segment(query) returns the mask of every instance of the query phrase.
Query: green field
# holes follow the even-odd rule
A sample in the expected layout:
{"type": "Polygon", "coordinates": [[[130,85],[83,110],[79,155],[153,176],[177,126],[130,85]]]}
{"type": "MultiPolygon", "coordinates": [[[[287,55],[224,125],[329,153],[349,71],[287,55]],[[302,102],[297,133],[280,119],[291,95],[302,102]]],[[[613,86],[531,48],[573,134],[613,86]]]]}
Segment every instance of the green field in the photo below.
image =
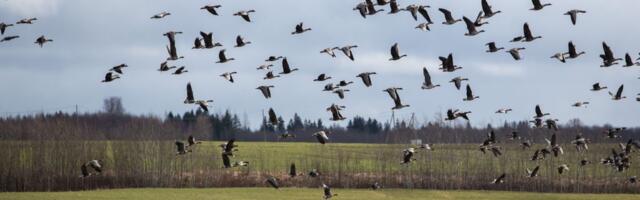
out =
{"type": "MultiPolygon", "coordinates": [[[[7,200],[29,200],[33,199],[50,200],[111,200],[137,200],[144,199],[165,200],[185,199],[212,200],[216,199],[225,200],[253,200],[257,199],[266,200],[315,200],[322,199],[322,192],[321,188],[315,189],[288,188],[278,190],[267,188],[227,188],[223,189],[125,189],[72,192],[41,192],[19,193],[0,193],[0,199],[7,200]]],[[[386,189],[375,191],[370,190],[334,189],[334,193],[339,194],[332,199],[341,200],[392,200],[439,199],[447,200],[460,199],[489,200],[511,200],[515,199],[522,200],[551,200],[555,199],[572,200],[596,200],[600,199],[615,200],[632,200],[639,199],[640,195],[606,194],[565,194],[543,193],[509,192],[481,191],[448,191],[426,190],[386,189]]]]}
{"type": "MultiPolygon", "coordinates": [[[[640,175],[640,169],[634,156],[631,169],[623,172],[616,172],[610,167],[598,163],[600,159],[609,156],[610,148],[617,148],[616,144],[591,144],[588,152],[578,152],[569,144],[563,144],[566,153],[557,158],[553,157],[539,161],[529,161],[534,149],[522,150],[517,143],[505,141],[501,144],[504,154],[498,158],[478,151],[477,144],[434,144],[435,151],[419,151],[414,158],[418,160],[408,166],[400,165],[402,150],[409,145],[361,144],[330,144],[278,142],[237,142],[238,150],[232,161],[242,160],[250,162],[250,166],[222,170],[219,142],[205,142],[194,148],[193,153],[176,157],[174,141],[3,141],[0,145],[6,148],[0,154],[5,161],[0,163],[0,190],[5,191],[62,191],[104,188],[161,187],[177,188],[204,187],[266,187],[264,181],[267,176],[278,177],[283,187],[316,187],[323,182],[339,188],[367,188],[372,182],[378,182],[386,188],[413,188],[458,190],[479,189],[549,192],[638,193],[638,185],[627,183],[627,177],[640,175]],[[101,159],[105,161],[105,171],[100,175],[84,179],[78,178],[80,164],[92,159],[101,159]],[[305,174],[311,169],[318,169],[322,174],[321,178],[298,177],[290,179],[287,175],[290,163],[296,163],[299,173],[305,174]],[[525,168],[532,168],[541,165],[540,176],[535,178],[525,178],[525,168]],[[505,184],[495,185],[489,183],[501,173],[507,173],[505,184]],[[555,169],[560,164],[568,164],[571,170],[561,175],[555,169]],[[579,161],[584,158],[594,162],[586,167],[579,167],[579,161]]],[[[543,148],[539,143],[535,148],[543,148]]]]}

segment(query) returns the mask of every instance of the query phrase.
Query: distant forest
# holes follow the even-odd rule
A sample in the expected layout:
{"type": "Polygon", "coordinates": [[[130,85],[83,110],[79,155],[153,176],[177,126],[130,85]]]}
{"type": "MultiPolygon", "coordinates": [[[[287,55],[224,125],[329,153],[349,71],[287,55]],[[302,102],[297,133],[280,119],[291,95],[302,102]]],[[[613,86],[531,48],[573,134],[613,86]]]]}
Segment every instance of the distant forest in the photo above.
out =
{"type": "MultiPolygon", "coordinates": [[[[297,114],[287,121],[280,116],[278,125],[272,126],[264,117],[258,130],[252,130],[234,113],[227,111],[223,113],[208,113],[199,109],[180,113],[169,113],[165,116],[137,115],[127,114],[119,97],[104,99],[104,111],[95,113],[69,113],[59,112],[20,116],[0,117],[0,139],[5,140],[183,140],[192,135],[200,140],[223,140],[234,139],[244,141],[281,141],[280,135],[284,133],[294,134],[296,138],[287,138],[286,141],[316,141],[311,135],[316,131],[324,130],[329,132],[330,142],[353,143],[408,143],[414,139],[421,139],[423,143],[480,143],[490,131],[494,131],[505,140],[514,131],[524,138],[539,144],[554,131],[546,128],[533,128],[529,122],[525,121],[506,122],[499,125],[488,124],[483,128],[473,127],[467,122],[459,121],[455,123],[438,120],[416,124],[414,120],[400,119],[393,121],[379,121],[375,119],[356,116],[349,119],[346,126],[327,126],[322,119],[303,119],[297,114]]],[[[605,138],[604,131],[613,127],[608,125],[602,126],[585,126],[577,118],[559,125],[558,136],[561,141],[568,142],[580,133],[593,142],[622,142],[622,140],[605,138]]],[[[627,130],[618,134],[624,138],[637,138],[638,128],[627,128],[627,130]]]]}

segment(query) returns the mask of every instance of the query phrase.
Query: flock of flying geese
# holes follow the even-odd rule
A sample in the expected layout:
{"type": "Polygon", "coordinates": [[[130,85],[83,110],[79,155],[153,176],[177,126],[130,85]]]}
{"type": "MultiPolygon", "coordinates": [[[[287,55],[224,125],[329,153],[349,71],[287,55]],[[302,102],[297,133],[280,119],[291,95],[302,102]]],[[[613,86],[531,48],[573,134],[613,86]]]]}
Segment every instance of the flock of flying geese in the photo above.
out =
{"type": "MultiPolygon", "coordinates": [[[[429,14],[430,6],[414,4],[402,8],[396,0],[367,0],[356,5],[353,10],[358,12],[363,18],[383,12],[379,7],[388,5],[390,9],[388,15],[408,11],[416,22],[423,18],[425,22],[419,24],[414,28],[424,31],[431,31],[430,25],[434,23],[429,14]]],[[[479,28],[489,23],[485,21],[502,12],[494,10],[486,0],[481,0],[481,10],[473,21],[465,16],[457,20],[449,10],[442,8],[437,9],[444,15],[444,25],[453,25],[462,20],[465,24],[468,32],[463,35],[471,37],[483,33],[479,28]]],[[[299,69],[291,66],[286,56],[268,56],[265,60],[266,64],[260,65],[257,70],[266,70],[264,79],[268,80],[291,74],[299,69]],[[281,61],[282,71],[276,75],[271,69],[277,61],[281,61]]],[[[170,31],[164,34],[170,43],[166,46],[168,58],[160,64],[159,72],[173,71],[173,76],[189,72],[185,66],[177,67],[168,63],[185,58],[177,52],[175,37],[183,32],[170,31]]],[[[619,171],[629,168],[629,155],[632,145],[639,149],[640,143],[630,139],[626,144],[621,144],[621,153],[613,149],[610,157],[602,160],[603,164],[611,165],[619,171]]],[[[242,161],[231,163],[230,159],[238,149],[233,139],[221,145],[224,168],[247,166],[250,162],[242,161]]],[[[224,45],[214,39],[213,34],[201,31],[194,41],[192,49],[213,49],[224,45]]],[[[549,153],[558,156],[563,153],[554,133],[545,148],[537,150],[531,160],[544,159],[549,153]]],[[[537,105],[532,123],[539,128],[545,127],[557,131],[556,119],[542,119],[550,113],[543,113],[539,105],[537,105]]],[[[486,52],[493,53],[504,51],[510,54],[514,60],[521,60],[524,47],[517,47],[506,50],[495,42],[488,42],[486,52]]],[[[336,58],[336,51],[342,52],[349,60],[355,61],[353,50],[359,45],[348,45],[341,47],[331,47],[323,49],[319,52],[336,58]]],[[[564,63],[569,59],[575,59],[586,53],[578,50],[570,40],[567,52],[556,53],[550,57],[564,63]]],[[[345,93],[350,91],[346,87],[354,81],[341,80],[337,84],[329,83],[324,86],[324,91],[333,92],[341,99],[345,98],[345,93]]],[[[609,46],[604,41],[602,45],[604,53],[600,55],[602,62],[601,67],[611,67],[623,59],[616,57],[609,46]]],[[[502,148],[495,145],[498,141],[492,131],[480,147],[481,152],[491,151],[494,156],[502,155],[502,148]]],[[[206,112],[212,100],[195,99],[191,84],[188,83],[185,104],[195,104],[206,112]]],[[[445,56],[439,57],[442,72],[455,72],[463,68],[454,64],[453,52],[445,56]]],[[[523,24],[523,35],[516,36],[509,42],[532,42],[543,37],[533,34],[528,23],[523,24]]],[[[384,90],[390,96],[394,103],[392,110],[400,109],[411,106],[402,102],[398,91],[403,89],[399,87],[391,87],[384,90]]],[[[102,82],[111,82],[120,78],[128,64],[120,64],[109,69],[102,82]]],[[[175,142],[179,156],[192,151],[192,147],[199,143],[190,135],[186,145],[180,141],[175,142]]],[[[82,177],[90,176],[89,166],[97,172],[102,172],[102,160],[93,160],[82,165],[82,177]]],[[[461,111],[457,109],[448,109],[445,120],[451,121],[460,118],[469,120],[470,111],[461,111]]],[[[338,121],[346,119],[341,112],[346,106],[333,104],[326,109],[331,113],[331,121],[338,121]]],[[[427,90],[438,88],[440,84],[434,84],[426,67],[423,70],[424,81],[421,88],[427,90]]],[[[408,56],[400,53],[399,45],[395,42],[390,49],[390,61],[396,61],[408,56]]],[[[413,156],[416,152],[416,148],[407,148],[403,152],[402,164],[408,164],[415,160],[413,156]]],[[[572,143],[580,151],[587,150],[588,139],[578,135],[572,143]]],[[[357,75],[366,87],[372,86],[372,76],[377,72],[364,72],[357,75]]],[[[569,16],[572,24],[576,25],[578,15],[587,11],[572,9],[563,14],[569,16]]],[[[295,25],[292,35],[302,34],[312,30],[301,22],[295,25]]],[[[247,22],[251,22],[251,14],[256,10],[243,10],[232,14],[240,17],[247,22]]],[[[217,63],[226,63],[236,59],[226,55],[226,49],[220,49],[217,63]]],[[[271,89],[274,85],[262,85],[256,88],[267,99],[271,98],[271,89]]],[[[215,16],[219,15],[220,5],[206,5],[201,9],[215,16]]],[[[621,100],[626,98],[623,94],[624,85],[621,85],[615,93],[609,92],[613,100],[621,100]]],[[[458,76],[449,81],[459,90],[468,78],[458,76]]],[[[465,101],[473,101],[481,97],[473,94],[471,86],[467,83],[465,101]]],[[[624,58],[624,67],[639,66],[640,62],[635,62],[628,52],[624,58]]],[[[244,47],[252,43],[238,34],[234,47],[244,47]]],[[[542,3],[538,0],[532,0],[533,7],[529,10],[538,11],[552,4],[542,3]]],[[[322,145],[329,140],[326,132],[321,131],[313,134],[322,145]]],[[[608,138],[618,138],[617,133],[624,131],[624,128],[616,128],[605,131],[608,138]]],[[[279,122],[275,112],[272,108],[268,111],[270,123],[276,126],[279,122]]],[[[220,76],[232,83],[237,72],[224,72],[220,76]]],[[[36,39],[35,43],[42,47],[51,40],[42,35],[36,39]]],[[[150,17],[154,20],[159,20],[172,15],[168,12],[162,12],[150,17]]],[[[323,82],[333,78],[325,74],[320,74],[312,81],[323,82]]],[[[325,200],[334,196],[327,185],[323,184],[325,200]]],[[[532,170],[527,170],[527,177],[537,177],[539,165],[532,170]]],[[[275,177],[269,177],[266,182],[276,188],[280,187],[275,177]]],[[[600,91],[608,88],[595,82],[590,91],[600,91]]],[[[0,32],[3,36],[5,31],[14,24],[0,23],[0,32]]],[[[33,24],[36,18],[21,19],[16,24],[33,24]]],[[[5,36],[0,42],[6,42],[19,38],[19,35],[5,36]]],[[[513,110],[509,108],[502,108],[496,111],[497,114],[506,114],[513,110]]],[[[492,182],[498,184],[504,181],[506,174],[502,174],[492,182]]],[[[569,169],[567,164],[557,167],[560,174],[569,169]]],[[[590,102],[577,102],[571,106],[580,107],[586,106],[590,102]]],[[[525,139],[522,143],[523,148],[531,148],[531,142],[525,139]]],[[[297,176],[294,163],[290,169],[292,178],[297,176]]],[[[291,133],[282,133],[281,138],[296,137],[291,133]]],[[[319,176],[319,172],[315,169],[308,174],[313,177],[319,176]]],[[[433,150],[428,143],[417,148],[433,150]]],[[[515,131],[509,139],[521,139],[515,131]]],[[[587,165],[591,161],[581,160],[581,166],[587,165]]],[[[376,189],[381,187],[376,183],[371,186],[376,189]]],[[[628,180],[635,182],[635,176],[628,180]]]]}

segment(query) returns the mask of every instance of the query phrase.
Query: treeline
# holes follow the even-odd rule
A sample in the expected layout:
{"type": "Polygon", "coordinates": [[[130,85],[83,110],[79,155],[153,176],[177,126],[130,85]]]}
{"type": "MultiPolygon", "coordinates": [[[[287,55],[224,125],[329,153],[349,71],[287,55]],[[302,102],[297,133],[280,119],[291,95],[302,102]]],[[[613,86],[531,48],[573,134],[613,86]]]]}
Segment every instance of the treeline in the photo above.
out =
{"type": "MultiPolygon", "coordinates": [[[[467,122],[447,122],[439,120],[419,124],[413,119],[399,119],[395,121],[379,121],[375,119],[358,116],[348,119],[347,126],[328,125],[321,119],[303,119],[297,113],[289,120],[280,117],[278,125],[273,125],[264,117],[257,131],[250,129],[247,123],[242,121],[238,115],[227,111],[223,113],[209,113],[198,109],[179,114],[169,113],[163,117],[147,115],[132,115],[126,113],[119,98],[114,97],[105,100],[103,112],[91,113],[70,113],[58,112],[51,114],[41,114],[0,118],[0,138],[4,140],[179,140],[192,135],[201,140],[223,140],[234,139],[249,141],[278,141],[281,134],[289,133],[297,136],[290,141],[314,141],[312,134],[320,130],[328,131],[332,142],[387,143],[407,143],[417,138],[427,143],[477,143],[483,140],[488,132],[493,130],[500,136],[508,137],[515,130],[521,137],[540,143],[554,131],[544,128],[532,128],[528,121],[508,122],[498,126],[489,124],[483,128],[473,127],[467,122]]],[[[568,142],[579,133],[595,142],[612,141],[605,138],[603,132],[613,126],[585,126],[576,118],[560,126],[559,138],[568,142]]],[[[629,128],[620,134],[624,138],[634,138],[639,130],[635,128],[629,128]]]]}

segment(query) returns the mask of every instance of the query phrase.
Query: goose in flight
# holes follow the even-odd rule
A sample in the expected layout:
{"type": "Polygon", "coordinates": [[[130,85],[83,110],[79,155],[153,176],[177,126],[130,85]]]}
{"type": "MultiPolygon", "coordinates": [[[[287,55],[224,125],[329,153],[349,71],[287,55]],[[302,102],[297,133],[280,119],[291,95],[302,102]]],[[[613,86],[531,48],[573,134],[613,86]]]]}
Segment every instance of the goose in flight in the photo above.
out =
{"type": "Polygon", "coordinates": [[[533,8],[529,9],[532,10],[537,11],[541,10],[545,7],[547,6],[551,6],[552,5],[551,3],[547,3],[543,4],[539,1],[541,0],[532,0],[533,8]]]}
{"type": "Polygon", "coordinates": [[[577,51],[575,46],[571,40],[568,44],[568,52],[566,53],[564,53],[568,55],[569,56],[565,58],[568,59],[574,59],[582,55],[586,53],[584,51],[578,52],[577,51]]]}
{"type": "Polygon", "coordinates": [[[460,67],[454,64],[454,61],[452,53],[450,53],[447,58],[443,57],[439,57],[439,59],[442,63],[442,67],[438,69],[444,70],[442,71],[444,72],[453,72],[457,70],[462,69],[462,67],[460,67]]]}
{"type": "Polygon", "coordinates": [[[107,72],[109,73],[106,73],[104,80],[101,81],[104,82],[111,82],[115,80],[120,78],[121,77],[117,75],[112,72],[107,72]]]}
{"type": "Polygon", "coordinates": [[[417,160],[414,158],[413,157],[416,152],[414,148],[408,148],[403,150],[403,159],[401,163],[402,164],[408,165],[409,164],[413,161],[417,160]]]}
{"type": "Polygon", "coordinates": [[[224,153],[221,154],[221,155],[223,162],[223,168],[228,169],[226,168],[231,168],[231,162],[229,157],[230,156],[224,153]]]}
{"type": "Polygon", "coordinates": [[[511,55],[514,60],[521,60],[520,50],[521,52],[521,50],[525,50],[527,48],[522,47],[518,48],[513,48],[506,52],[509,53],[511,55]]]}
{"type": "Polygon", "coordinates": [[[403,105],[401,101],[400,97],[397,91],[400,90],[402,90],[402,88],[391,87],[383,91],[388,93],[394,102],[394,106],[395,105],[392,109],[393,110],[401,109],[405,107],[409,107],[411,105],[403,105]]]}
{"type": "Polygon", "coordinates": [[[536,105],[535,110],[535,114],[536,115],[533,117],[538,119],[548,115],[550,115],[550,113],[543,113],[540,106],[538,105],[536,105]]]}
{"type": "Polygon", "coordinates": [[[303,26],[303,22],[301,22],[295,26],[295,30],[290,34],[294,35],[297,34],[301,34],[307,31],[311,31],[313,29],[309,28],[304,28],[303,26]]]}
{"type": "Polygon", "coordinates": [[[326,48],[319,52],[321,53],[325,53],[335,58],[336,56],[334,50],[339,49],[341,48],[338,47],[335,47],[331,48],[326,48]]]}
{"type": "Polygon", "coordinates": [[[269,120],[269,121],[273,126],[277,126],[279,124],[279,120],[275,112],[271,107],[268,112],[269,120]]]}
{"type": "Polygon", "coordinates": [[[591,91],[598,91],[603,90],[609,88],[606,86],[601,86],[600,83],[596,82],[598,83],[593,84],[592,87],[591,91]]]}
{"type": "Polygon", "coordinates": [[[190,135],[187,140],[188,144],[188,147],[195,146],[197,144],[201,144],[201,142],[200,141],[196,141],[195,137],[194,137],[191,135],[190,135]]]}
{"type": "Polygon", "coordinates": [[[212,32],[206,33],[201,31],[200,34],[204,42],[204,47],[208,49],[214,48],[216,47],[223,46],[221,43],[217,42],[215,42],[212,32]]]}
{"type": "Polygon", "coordinates": [[[483,0],[481,1],[482,9],[483,14],[484,12],[483,18],[487,18],[487,19],[497,14],[502,12],[500,10],[496,11],[493,11],[492,8],[487,1],[488,0],[483,0]]]}
{"type": "Polygon", "coordinates": [[[26,19],[22,19],[15,23],[18,24],[32,24],[34,20],[35,21],[39,19],[36,18],[24,18],[26,19]]]}
{"type": "Polygon", "coordinates": [[[4,34],[6,29],[9,27],[14,26],[13,24],[7,24],[3,22],[1,23],[0,24],[0,35],[3,35],[4,34]]]}
{"type": "Polygon", "coordinates": [[[511,140],[519,140],[523,138],[521,137],[520,137],[518,132],[516,131],[512,131],[509,138],[511,140]]]}
{"type": "Polygon", "coordinates": [[[248,44],[251,44],[251,41],[245,41],[244,38],[239,35],[236,38],[236,46],[234,47],[242,47],[248,44]]]}
{"type": "Polygon", "coordinates": [[[192,49],[203,49],[205,48],[203,44],[202,43],[203,40],[201,38],[197,37],[196,37],[194,41],[194,47],[193,45],[192,49]]]}
{"type": "Polygon", "coordinates": [[[567,164],[562,164],[558,166],[557,169],[559,174],[563,174],[564,172],[569,171],[569,168],[567,164]]]}
{"type": "Polygon", "coordinates": [[[530,42],[535,40],[538,39],[542,38],[542,36],[533,36],[533,35],[529,26],[528,23],[524,23],[523,27],[524,37],[522,41],[525,42],[530,42]]]}
{"type": "Polygon", "coordinates": [[[611,49],[605,42],[602,43],[604,54],[601,54],[600,57],[603,61],[603,65],[600,66],[603,67],[609,67],[613,65],[617,65],[619,63],[615,62],[623,59],[621,58],[615,58],[614,54],[611,49]]]}
{"type": "Polygon", "coordinates": [[[400,55],[398,45],[398,43],[395,43],[391,48],[390,50],[391,54],[392,57],[388,60],[392,61],[395,61],[407,56],[406,54],[400,55]]]}
{"type": "Polygon", "coordinates": [[[280,77],[280,75],[275,75],[274,76],[273,71],[268,71],[263,79],[267,80],[270,79],[274,79],[278,77],[280,77]]]}
{"type": "Polygon", "coordinates": [[[588,150],[588,143],[590,143],[590,140],[584,137],[580,134],[579,133],[571,143],[575,145],[576,145],[576,149],[579,153],[580,152],[583,150],[588,150]]]}
{"type": "Polygon", "coordinates": [[[423,31],[430,31],[429,24],[430,23],[421,23],[415,27],[415,29],[419,29],[423,31]]]}
{"type": "Polygon", "coordinates": [[[332,114],[332,118],[329,120],[334,121],[340,121],[346,119],[339,111],[346,107],[342,106],[340,106],[333,104],[328,108],[327,109],[328,112],[329,110],[332,114]]]}
{"type": "Polygon", "coordinates": [[[277,179],[275,177],[271,176],[269,177],[264,181],[266,182],[272,187],[276,189],[279,189],[279,185],[277,179]]]}
{"type": "Polygon", "coordinates": [[[208,103],[213,102],[213,100],[198,100],[194,102],[196,103],[194,104],[197,104],[204,112],[208,112],[209,111],[209,107],[208,103]]]}
{"type": "Polygon", "coordinates": [[[218,16],[218,13],[216,9],[221,7],[221,5],[207,5],[200,8],[200,9],[208,11],[210,14],[218,16]]]}
{"type": "Polygon", "coordinates": [[[235,60],[235,58],[227,58],[226,54],[225,56],[226,49],[221,49],[223,50],[220,50],[218,55],[219,59],[216,63],[225,63],[229,61],[235,60]]]}
{"type": "Polygon", "coordinates": [[[8,36],[1,39],[0,42],[10,41],[11,40],[19,38],[21,36],[16,35],[14,36],[8,36]]]}
{"type": "Polygon", "coordinates": [[[274,65],[272,64],[263,64],[261,65],[255,69],[259,70],[270,70],[270,68],[274,65]]]}
{"type": "Polygon", "coordinates": [[[495,42],[488,42],[490,43],[486,43],[485,46],[488,46],[488,50],[485,51],[489,53],[494,53],[504,49],[504,47],[497,47],[495,42]]]}
{"type": "Polygon", "coordinates": [[[418,21],[418,13],[424,17],[427,22],[427,24],[433,24],[433,23],[426,9],[431,7],[427,5],[423,5],[413,4],[408,6],[407,6],[405,10],[409,11],[415,21],[418,21]]]}
{"type": "Polygon", "coordinates": [[[313,133],[312,136],[316,137],[316,138],[319,143],[324,145],[329,139],[326,132],[324,131],[320,131],[313,133]]]}
{"type": "Polygon", "coordinates": [[[472,101],[481,97],[477,96],[474,96],[472,90],[469,83],[468,85],[467,83],[466,92],[466,98],[463,99],[463,101],[472,101]]]}
{"type": "Polygon", "coordinates": [[[283,57],[282,64],[283,71],[279,73],[282,74],[289,74],[293,72],[293,71],[297,71],[298,69],[299,68],[295,68],[291,69],[291,68],[286,57],[284,59],[283,57]]]}
{"type": "Polygon", "coordinates": [[[622,95],[624,94],[621,93],[623,93],[624,85],[621,85],[618,89],[616,93],[615,92],[615,96],[613,93],[609,91],[609,93],[613,100],[621,100],[627,97],[622,95]]]}
{"type": "Polygon", "coordinates": [[[356,5],[356,7],[352,9],[355,10],[357,10],[362,17],[366,19],[366,17],[368,14],[368,7],[367,3],[371,1],[369,0],[366,1],[368,2],[362,2],[356,5]]]}
{"type": "Polygon", "coordinates": [[[499,114],[509,114],[507,113],[512,111],[512,109],[510,108],[502,108],[500,109],[499,109],[494,113],[499,114]]]}
{"type": "Polygon", "coordinates": [[[171,13],[164,11],[163,12],[156,14],[151,17],[151,19],[161,19],[167,16],[171,15],[171,13]]]}
{"type": "Polygon", "coordinates": [[[360,77],[362,79],[363,83],[366,87],[370,87],[372,84],[371,75],[375,75],[377,73],[375,72],[363,72],[356,76],[356,77],[360,77]]]}
{"type": "Polygon", "coordinates": [[[394,14],[399,12],[405,10],[404,8],[399,8],[399,5],[396,0],[390,0],[389,4],[390,6],[390,12],[387,14],[394,14]]]}
{"type": "Polygon", "coordinates": [[[42,48],[45,43],[49,42],[53,42],[53,40],[51,39],[44,38],[46,37],[43,35],[42,36],[38,37],[34,43],[38,44],[41,48],[42,48]]]}
{"type": "Polygon", "coordinates": [[[324,194],[323,197],[324,200],[326,200],[330,199],[335,196],[338,196],[338,194],[334,194],[331,192],[331,188],[327,185],[323,183],[322,185],[324,194]]]}
{"type": "Polygon", "coordinates": [[[235,139],[231,139],[226,142],[219,145],[219,146],[222,150],[223,155],[234,156],[233,153],[233,152],[238,151],[237,147],[239,146],[235,144],[235,139]]]}
{"type": "Polygon", "coordinates": [[[452,13],[448,10],[443,8],[439,8],[439,11],[442,12],[445,18],[445,21],[441,23],[447,25],[452,25],[460,21],[463,21],[460,19],[455,19],[452,17],[452,13]]]}
{"type": "Polygon", "coordinates": [[[536,166],[533,170],[527,169],[526,168],[527,177],[532,178],[538,176],[538,174],[540,166],[536,166]]]}
{"type": "Polygon", "coordinates": [[[119,64],[121,65],[117,65],[111,68],[109,71],[113,71],[119,74],[123,74],[122,68],[128,67],[128,65],[124,64],[119,64]]]}
{"type": "Polygon", "coordinates": [[[174,75],[178,75],[188,72],[188,70],[186,70],[185,66],[182,66],[180,67],[172,73],[174,75]]]}
{"type": "Polygon", "coordinates": [[[175,36],[178,34],[182,34],[182,32],[178,31],[170,31],[163,34],[163,35],[167,37],[169,41],[169,45],[174,46],[175,46],[175,36]]]}
{"type": "Polygon", "coordinates": [[[570,10],[563,14],[565,15],[569,15],[572,23],[574,25],[576,25],[577,17],[578,14],[586,13],[586,11],[582,10],[572,9],[574,10],[570,10]]]}
{"type": "MultiPolygon", "coordinates": [[[[482,21],[484,20],[483,13],[483,11],[480,11],[476,17],[475,21],[473,21],[473,23],[475,27],[479,27],[486,24],[489,24],[489,22],[482,21]]],[[[483,32],[485,31],[480,31],[483,32]]]]}
{"type": "Polygon", "coordinates": [[[454,110],[452,109],[448,109],[447,111],[445,120],[447,121],[451,121],[456,119],[459,116],[455,115],[460,111],[458,109],[454,110]]]}
{"type": "Polygon", "coordinates": [[[226,72],[220,75],[222,77],[232,83],[234,83],[234,81],[233,74],[237,74],[238,73],[234,71],[232,72],[226,72]]]}
{"type": "Polygon", "coordinates": [[[463,78],[459,76],[454,78],[450,81],[448,82],[454,83],[455,87],[459,90],[460,90],[462,81],[469,81],[469,79],[467,78],[463,78]]]}
{"type": "Polygon", "coordinates": [[[549,147],[553,153],[555,157],[557,157],[565,152],[563,151],[562,147],[557,143],[557,140],[556,133],[553,133],[551,137],[551,140],[545,139],[548,145],[548,149],[549,147]]]}
{"type": "Polygon", "coordinates": [[[231,166],[236,167],[245,167],[249,165],[249,162],[247,161],[237,161],[231,166]]]}
{"type": "Polygon", "coordinates": [[[504,183],[504,179],[506,178],[506,173],[504,173],[502,174],[491,182],[493,184],[499,184],[504,183]]]}
{"type": "Polygon", "coordinates": [[[94,174],[90,172],[89,171],[89,167],[95,171],[97,173],[101,173],[103,170],[103,166],[104,162],[101,160],[91,160],[81,165],[81,178],[85,178],[90,176],[94,174]]]}
{"type": "Polygon", "coordinates": [[[432,82],[431,77],[426,67],[423,67],[423,73],[424,81],[421,88],[424,89],[432,89],[436,87],[440,87],[440,85],[434,85],[432,82]]]}
{"type": "Polygon", "coordinates": [[[328,80],[332,78],[331,76],[327,76],[327,75],[323,73],[321,74],[315,79],[312,81],[316,81],[320,82],[328,80]]]}
{"type": "Polygon", "coordinates": [[[626,53],[625,56],[625,64],[622,66],[625,67],[640,66],[640,62],[634,62],[634,61],[631,57],[629,53],[626,53]]]}
{"type": "Polygon", "coordinates": [[[272,85],[262,85],[264,86],[260,86],[257,88],[256,89],[260,90],[264,97],[267,99],[271,98],[271,93],[270,88],[274,88],[274,86],[272,85]]]}
{"type": "Polygon", "coordinates": [[[350,81],[342,80],[336,85],[339,87],[344,87],[348,86],[348,85],[353,83],[353,81],[350,81]]]}
{"type": "Polygon", "coordinates": [[[345,92],[349,92],[351,90],[347,89],[337,89],[332,92],[336,94],[337,94],[340,99],[344,99],[345,95],[344,97],[345,92]]]}
{"type": "Polygon", "coordinates": [[[278,60],[284,58],[283,56],[270,56],[264,61],[269,62],[273,62],[278,60]]]}
{"type": "Polygon", "coordinates": [[[574,107],[584,107],[586,108],[589,103],[590,102],[579,102],[581,101],[577,102],[571,105],[574,107]]]}
{"type": "Polygon", "coordinates": [[[191,150],[187,149],[184,143],[185,142],[180,141],[176,141],[175,143],[176,147],[176,155],[183,155],[189,152],[191,152],[191,150]]]}
{"type": "Polygon", "coordinates": [[[354,61],[354,57],[353,53],[351,49],[359,47],[356,45],[348,45],[350,46],[345,46],[340,48],[340,49],[346,57],[347,56],[350,60],[354,61]]]}
{"type": "Polygon", "coordinates": [[[467,29],[467,33],[463,34],[466,36],[474,36],[480,33],[484,32],[484,30],[479,30],[479,32],[476,28],[476,26],[475,22],[471,21],[470,19],[465,16],[463,16],[463,19],[466,25],[467,29]]]}
{"type": "Polygon", "coordinates": [[[364,18],[367,15],[374,15],[380,12],[384,11],[384,9],[375,9],[375,4],[371,1],[373,0],[367,0],[365,1],[366,11],[367,11],[366,15],[363,15],[364,18]]]}
{"type": "Polygon", "coordinates": [[[245,21],[250,22],[251,22],[251,20],[249,14],[255,12],[255,10],[250,10],[246,11],[239,11],[233,14],[235,16],[241,16],[245,21]]]}
{"type": "Polygon", "coordinates": [[[557,53],[555,54],[549,58],[553,59],[556,59],[563,63],[566,63],[565,53],[557,53]]]}

